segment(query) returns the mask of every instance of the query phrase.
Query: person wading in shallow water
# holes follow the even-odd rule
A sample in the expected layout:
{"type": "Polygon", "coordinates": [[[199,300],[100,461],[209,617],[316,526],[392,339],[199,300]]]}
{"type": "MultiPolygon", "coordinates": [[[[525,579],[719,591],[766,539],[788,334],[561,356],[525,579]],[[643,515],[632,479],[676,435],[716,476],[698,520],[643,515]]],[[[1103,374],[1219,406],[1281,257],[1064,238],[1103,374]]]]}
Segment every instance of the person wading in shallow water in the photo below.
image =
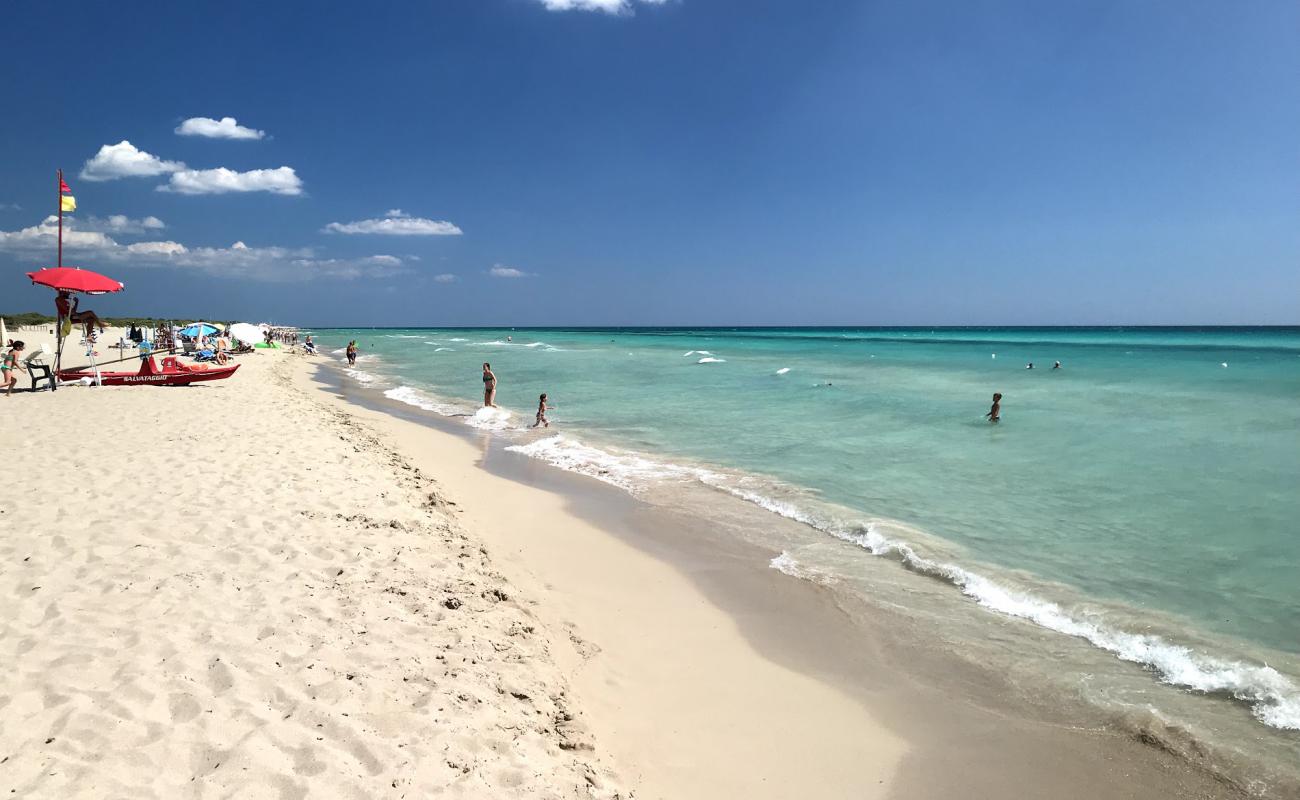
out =
{"type": "Polygon", "coordinates": [[[1000,420],[1000,402],[1002,398],[1002,393],[995,393],[993,396],[993,402],[990,410],[985,416],[989,419],[990,423],[997,424],[1000,420]]]}
{"type": "Polygon", "coordinates": [[[484,407],[491,407],[496,408],[495,398],[497,386],[497,379],[488,362],[483,363],[483,373],[482,378],[484,386],[484,407]]]}
{"type": "Polygon", "coordinates": [[[357,357],[357,346],[355,340],[351,340],[346,347],[346,357],[349,365],[355,365],[357,357]]]}

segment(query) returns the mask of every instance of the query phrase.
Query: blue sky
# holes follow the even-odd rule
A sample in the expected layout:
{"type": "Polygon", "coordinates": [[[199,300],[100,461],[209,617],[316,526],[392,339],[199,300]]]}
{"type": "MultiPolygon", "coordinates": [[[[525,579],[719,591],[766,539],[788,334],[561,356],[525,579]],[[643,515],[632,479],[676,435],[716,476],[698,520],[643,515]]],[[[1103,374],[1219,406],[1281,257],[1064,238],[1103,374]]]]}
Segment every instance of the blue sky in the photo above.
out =
{"type": "Polygon", "coordinates": [[[1300,6],[1293,2],[909,2],[728,0],[428,0],[374,3],[176,3],[124,8],[104,3],[6,4],[0,41],[0,311],[53,308],[48,292],[30,287],[21,274],[53,260],[53,241],[42,221],[54,208],[54,170],[62,166],[79,204],[64,259],[125,280],[127,292],[93,301],[100,313],[225,317],[322,325],[1299,323],[1300,308],[1300,6]]]}

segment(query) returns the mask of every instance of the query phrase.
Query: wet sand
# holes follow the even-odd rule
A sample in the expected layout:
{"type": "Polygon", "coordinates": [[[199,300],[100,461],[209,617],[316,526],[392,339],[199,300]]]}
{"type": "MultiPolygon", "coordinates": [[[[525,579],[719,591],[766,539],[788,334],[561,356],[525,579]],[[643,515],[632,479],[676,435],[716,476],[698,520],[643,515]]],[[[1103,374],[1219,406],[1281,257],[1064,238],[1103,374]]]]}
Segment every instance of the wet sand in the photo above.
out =
{"type": "Polygon", "coordinates": [[[573,635],[559,656],[589,711],[592,731],[643,797],[876,797],[1231,798],[1245,795],[1166,751],[1092,721],[1039,713],[1016,702],[996,679],[925,644],[925,633],[873,610],[846,607],[847,598],[828,587],[791,579],[767,566],[775,553],[727,537],[696,516],[655,508],[595,479],[566,473],[505,449],[489,434],[387,400],[326,369],[308,382],[393,439],[415,463],[426,465],[459,502],[460,519],[486,541],[507,576],[538,598],[537,613],[573,635]]]}

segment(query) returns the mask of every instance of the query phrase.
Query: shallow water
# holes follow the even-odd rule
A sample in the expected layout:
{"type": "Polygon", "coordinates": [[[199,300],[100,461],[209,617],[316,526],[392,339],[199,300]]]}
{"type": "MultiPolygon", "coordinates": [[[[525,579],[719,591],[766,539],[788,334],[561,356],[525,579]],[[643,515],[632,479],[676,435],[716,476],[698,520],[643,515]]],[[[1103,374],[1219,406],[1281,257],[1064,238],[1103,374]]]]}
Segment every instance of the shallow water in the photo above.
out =
{"type": "Polygon", "coordinates": [[[959,588],[970,601],[1091,644],[1111,657],[1142,665],[1164,684],[1238,698],[1260,724],[1276,731],[1300,730],[1300,413],[1300,329],[965,329],[321,330],[327,351],[357,338],[364,356],[353,376],[399,400],[443,414],[472,414],[481,397],[480,364],[489,360],[500,380],[498,400],[511,417],[465,416],[470,425],[508,431],[525,453],[636,491],[678,482],[715,487],[814,526],[844,549],[794,542],[778,566],[791,573],[821,569],[852,578],[855,563],[883,554],[959,588]],[[550,394],[552,430],[527,431],[542,390],[550,394]],[[995,426],[983,420],[994,391],[1003,392],[1002,422],[995,426]]]}

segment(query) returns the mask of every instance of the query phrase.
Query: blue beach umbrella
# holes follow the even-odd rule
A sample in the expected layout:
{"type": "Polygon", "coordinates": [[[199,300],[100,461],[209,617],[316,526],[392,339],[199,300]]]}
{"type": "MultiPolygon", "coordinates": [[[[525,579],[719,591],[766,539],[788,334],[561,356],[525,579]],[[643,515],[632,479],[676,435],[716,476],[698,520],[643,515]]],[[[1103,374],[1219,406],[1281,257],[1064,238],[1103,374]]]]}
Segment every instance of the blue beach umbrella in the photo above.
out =
{"type": "Polygon", "coordinates": [[[219,333],[220,329],[208,323],[202,323],[198,324],[193,324],[184,328],[179,331],[180,334],[188,337],[209,336],[219,333]]]}

